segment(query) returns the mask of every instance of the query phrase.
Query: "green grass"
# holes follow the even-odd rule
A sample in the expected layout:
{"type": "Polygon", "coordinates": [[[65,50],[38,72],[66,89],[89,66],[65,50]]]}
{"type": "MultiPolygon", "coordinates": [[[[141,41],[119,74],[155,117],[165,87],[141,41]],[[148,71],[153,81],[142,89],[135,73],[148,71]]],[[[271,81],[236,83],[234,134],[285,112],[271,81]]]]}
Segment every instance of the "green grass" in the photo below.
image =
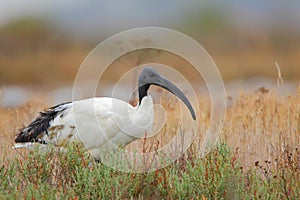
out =
{"type": "Polygon", "coordinates": [[[237,159],[237,153],[231,152],[227,145],[221,144],[207,155],[205,158],[197,158],[195,152],[191,149],[182,157],[173,164],[165,168],[154,171],[143,173],[128,173],[120,172],[101,164],[92,164],[89,158],[85,154],[75,147],[69,149],[68,153],[62,153],[52,149],[46,154],[39,154],[33,151],[25,155],[21,158],[9,159],[2,158],[0,169],[0,199],[105,199],[300,199],[299,150],[296,149],[292,152],[286,150],[286,156],[276,161],[277,164],[273,171],[269,167],[270,161],[261,164],[257,163],[251,170],[245,171],[237,159]]]}

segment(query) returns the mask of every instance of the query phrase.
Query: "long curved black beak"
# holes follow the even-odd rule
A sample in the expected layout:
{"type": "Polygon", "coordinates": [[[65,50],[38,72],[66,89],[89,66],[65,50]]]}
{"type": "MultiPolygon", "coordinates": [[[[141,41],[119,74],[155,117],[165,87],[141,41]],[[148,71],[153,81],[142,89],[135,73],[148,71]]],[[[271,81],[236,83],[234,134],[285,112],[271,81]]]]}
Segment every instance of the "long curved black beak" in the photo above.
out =
{"type": "Polygon", "coordinates": [[[167,90],[172,93],[176,96],[183,101],[190,111],[191,114],[194,120],[196,120],[196,115],[194,110],[191,104],[187,98],[180,89],[171,82],[161,76],[155,69],[151,68],[148,67],[143,70],[140,76],[138,82],[139,92],[139,96],[140,104],[143,97],[147,96],[147,92],[151,84],[152,85],[156,85],[161,87],[167,90]]]}

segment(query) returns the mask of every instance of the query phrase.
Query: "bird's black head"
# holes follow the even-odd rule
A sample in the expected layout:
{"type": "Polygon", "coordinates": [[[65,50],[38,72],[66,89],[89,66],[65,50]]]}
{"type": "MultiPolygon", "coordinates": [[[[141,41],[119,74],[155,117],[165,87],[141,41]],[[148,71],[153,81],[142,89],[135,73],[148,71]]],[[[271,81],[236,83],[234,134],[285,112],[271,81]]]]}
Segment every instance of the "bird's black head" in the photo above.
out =
{"type": "Polygon", "coordinates": [[[160,75],[155,69],[148,67],[142,71],[142,72],[139,77],[138,81],[139,95],[139,102],[140,104],[143,98],[143,97],[147,96],[147,92],[150,86],[152,85],[156,85],[161,87],[167,90],[175,95],[183,101],[189,109],[194,120],[196,119],[196,116],[193,108],[191,104],[187,98],[179,88],[169,81],[160,75]]]}

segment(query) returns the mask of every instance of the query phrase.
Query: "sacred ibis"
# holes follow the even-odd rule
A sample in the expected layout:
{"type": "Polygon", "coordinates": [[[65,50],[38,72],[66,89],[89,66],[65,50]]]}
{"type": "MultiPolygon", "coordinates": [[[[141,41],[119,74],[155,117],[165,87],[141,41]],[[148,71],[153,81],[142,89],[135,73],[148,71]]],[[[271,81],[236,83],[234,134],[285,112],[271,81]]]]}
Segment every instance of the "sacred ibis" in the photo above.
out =
{"type": "Polygon", "coordinates": [[[146,131],[153,125],[153,102],[151,97],[146,94],[151,85],[155,85],[164,88],[175,95],[184,102],[190,112],[193,119],[196,120],[196,116],[193,107],[187,98],[179,88],[159,74],[155,69],[148,67],[143,70],[138,79],[138,87],[139,101],[138,105],[134,107],[126,102],[115,98],[104,97],[96,98],[92,98],[71,102],[63,103],[50,108],[45,111],[40,113],[39,116],[26,127],[22,129],[15,139],[16,144],[13,148],[33,148],[35,145],[42,146],[50,144],[60,148],[65,148],[72,142],[80,142],[95,159],[100,160],[101,156],[99,150],[105,146],[112,149],[121,146],[125,146],[131,142],[143,136],[146,131]]]}

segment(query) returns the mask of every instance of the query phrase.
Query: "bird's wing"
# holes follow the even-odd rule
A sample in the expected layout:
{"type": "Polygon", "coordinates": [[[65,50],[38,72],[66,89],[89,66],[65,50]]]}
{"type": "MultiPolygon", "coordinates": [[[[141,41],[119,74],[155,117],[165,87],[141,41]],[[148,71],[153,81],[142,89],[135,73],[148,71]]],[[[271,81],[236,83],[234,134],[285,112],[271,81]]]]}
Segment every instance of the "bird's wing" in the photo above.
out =
{"type": "Polygon", "coordinates": [[[48,130],[52,123],[56,117],[63,117],[64,114],[72,105],[71,101],[66,103],[60,104],[53,107],[51,107],[45,111],[40,113],[39,116],[26,127],[22,129],[15,139],[16,144],[17,143],[34,142],[44,143],[46,142],[42,140],[43,135],[48,135],[48,130]]]}
{"type": "MultiPolygon", "coordinates": [[[[73,107],[74,113],[74,118],[76,126],[77,134],[79,140],[84,144],[87,149],[99,149],[111,139],[122,131],[121,129],[122,125],[116,122],[115,116],[118,109],[123,106],[129,106],[129,110],[133,107],[125,102],[118,99],[114,99],[106,97],[102,97],[100,98],[96,98],[90,99],[80,102],[74,103],[73,107]],[[113,107],[116,107],[115,111],[113,107]]],[[[131,112],[131,110],[128,111],[131,112]]]]}
{"type": "Polygon", "coordinates": [[[15,139],[16,143],[29,143],[24,145],[16,144],[14,148],[20,148],[29,146],[33,146],[30,143],[48,144],[50,143],[60,147],[65,147],[70,141],[81,142],[87,149],[92,148],[98,148],[105,143],[116,134],[120,132],[119,126],[117,126],[113,117],[112,104],[113,104],[111,98],[101,97],[103,98],[93,98],[77,101],[60,104],[50,108],[43,112],[41,112],[39,116],[26,127],[22,129],[15,139]]]}
{"type": "Polygon", "coordinates": [[[32,148],[37,145],[46,144],[52,144],[58,147],[64,148],[71,142],[81,143],[97,159],[101,158],[101,154],[99,150],[103,148],[114,149],[121,145],[125,145],[136,139],[136,136],[143,134],[143,130],[139,131],[140,128],[131,128],[131,123],[127,123],[129,115],[136,112],[136,109],[129,104],[121,100],[104,97],[99,98],[94,98],[77,101],[70,103],[61,104],[51,108],[42,113],[31,123],[21,131],[14,141],[16,141],[15,148],[32,148]],[[128,129],[130,134],[124,133],[124,130],[128,132],[128,129]]]}

